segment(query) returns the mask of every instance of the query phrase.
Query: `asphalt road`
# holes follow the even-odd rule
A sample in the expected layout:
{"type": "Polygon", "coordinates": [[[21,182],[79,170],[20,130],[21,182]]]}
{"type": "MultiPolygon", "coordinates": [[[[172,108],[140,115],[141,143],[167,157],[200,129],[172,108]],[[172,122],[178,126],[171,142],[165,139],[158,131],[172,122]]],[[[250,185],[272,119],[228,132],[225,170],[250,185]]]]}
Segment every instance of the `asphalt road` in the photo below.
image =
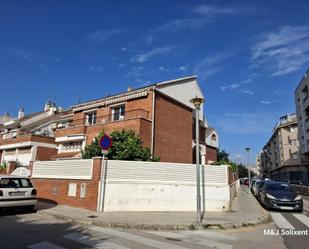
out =
{"type": "Polygon", "coordinates": [[[266,233],[269,232],[270,234],[265,236],[274,236],[283,238],[285,246],[290,249],[301,249],[308,248],[309,242],[309,199],[307,196],[303,196],[304,208],[304,212],[300,213],[288,211],[271,211],[272,218],[275,224],[276,228],[273,230],[267,230],[266,233]]]}
{"type": "Polygon", "coordinates": [[[0,249],[88,249],[92,248],[101,249],[123,249],[127,248],[142,249],[203,249],[207,248],[230,249],[260,248],[275,249],[286,248],[283,243],[282,236],[274,236],[264,235],[264,231],[270,229],[276,230],[274,224],[261,225],[256,227],[249,227],[235,230],[205,231],[151,231],[131,230],[104,228],[88,225],[75,225],[66,221],[60,220],[37,213],[33,213],[11,212],[0,215],[0,249]]]}

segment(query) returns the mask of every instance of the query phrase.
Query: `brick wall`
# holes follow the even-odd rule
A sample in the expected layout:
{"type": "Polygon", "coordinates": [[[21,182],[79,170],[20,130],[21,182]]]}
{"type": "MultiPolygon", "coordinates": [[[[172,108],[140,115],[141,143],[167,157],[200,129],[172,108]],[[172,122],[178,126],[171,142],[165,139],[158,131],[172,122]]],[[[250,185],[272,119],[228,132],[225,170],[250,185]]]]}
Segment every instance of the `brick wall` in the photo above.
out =
{"type": "MultiPolygon", "coordinates": [[[[46,200],[55,202],[60,205],[65,205],[82,208],[95,211],[97,210],[97,204],[98,190],[99,180],[101,172],[101,168],[102,158],[95,158],[93,164],[93,174],[91,180],[77,180],[55,179],[45,179],[32,178],[32,181],[37,190],[38,194],[38,198],[46,200]],[[77,183],[77,190],[76,197],[72,197],[68,196],[69,184],[72,183],[77,183]],[[86,198],[81,198],[80,195],[81,184],[86,182],[86,198]]],[[[29,169],[32,170],[32,162],[29,169]]]]}
{"type": "Polygon", "coordinates": [[[153,93],[151,90],[150,93],[145,97],[138,99],[130,100],[127,102],[125,107],[127,112],[134,111],[132,110],[142,109],[148,112],[149,113],[148,118],[151,119],[152,115],[152,103],[153,93]]]}
{"type": "Polygon", "coordinates": [[[51,156],[55,155],[56,153],[57,155],[57,148],[51,148],[38,146],[37,149],[36,159],[42,161],[46,161],[51,160],[51,156]]]}
{"type": "Polygon", "coordinates": [[[209,146],[206,146],[206,164],[210,161],[212,162],[217,161],[217,149],[213,147],[209,146]]]}
{"type": "Polygon", "coordinates": [[[54,139],[55,140],[53,137],[49,137],[37,135],[33,135],[29,134],[30,135],[22,135],[15,137],[17,138],[1,139],[0,141],[0,145],[11,144],[26,142],[33,141],[33,142],[50,143],[54,143],[54,139]]]}
{"type": "Polygon", "coordinates": [[[181,104],[161,94],[157,93],[156,96],[155,129],[155,139],[154,154],[160,157],[161,161],[164,162],[192,163],[192,110],[181,104]]]}
{"type": "Polygon", "coordinates": [[[94,137],[97,137],[100,132],[103,128],[106,134],[108,134],[113,133],[111,132],[124,129],[127,130],[131,129],[132,130],[138,135],[140,135],[140,119],[133,119],[131,120],[126,120],[116,121],[111,123],[88,126],[87,131],[87,138],[86,145],[91,144],[91,141],[92,143],[94,137]]]}
{"type": "Polygon", "coordinates": [[[77,112],[75,112],[73,116],[73,124],[76,125],[80,125],[84,124],[85,118],[84,113],[81,111],[77,112]]]}
{"type": "Polygon", "coordinates": [[[87,127],[83,125],[82,126],[70,127],[69,128],[57,129],[55,132],[55,137],[61,137],[70,135],[75,134],[86,134],[87,127]]]}

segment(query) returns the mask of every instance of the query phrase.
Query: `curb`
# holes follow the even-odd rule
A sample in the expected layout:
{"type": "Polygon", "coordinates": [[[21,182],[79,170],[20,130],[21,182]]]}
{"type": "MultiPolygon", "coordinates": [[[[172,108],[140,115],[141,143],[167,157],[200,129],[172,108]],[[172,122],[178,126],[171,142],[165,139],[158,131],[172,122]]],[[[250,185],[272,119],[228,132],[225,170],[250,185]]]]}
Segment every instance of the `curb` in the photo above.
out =
{"type": "Polygon", "coordinates": [[[250,221],[246,222],[233,223],[213,224],[204,223],[200,224],[195,223],[189,224],[181,224],[177,225],[173,224],[167,224],[163,225],[159,224],[134,224],[130,223],[110,222],[106,222],[98,220],[77,219],[59,214],[51,213],[47,211],[38,211],[39,214],[45,215],[77,224],[89,225],[93,225],[102,227],[113,228],[131,229],[148,230],[215,230],[234,229],[238,229],[243,227],[254,226],[261,224],[265,224],[271,221],[271,216],[268,214],[261,217],[255,220],[250,221]]]}

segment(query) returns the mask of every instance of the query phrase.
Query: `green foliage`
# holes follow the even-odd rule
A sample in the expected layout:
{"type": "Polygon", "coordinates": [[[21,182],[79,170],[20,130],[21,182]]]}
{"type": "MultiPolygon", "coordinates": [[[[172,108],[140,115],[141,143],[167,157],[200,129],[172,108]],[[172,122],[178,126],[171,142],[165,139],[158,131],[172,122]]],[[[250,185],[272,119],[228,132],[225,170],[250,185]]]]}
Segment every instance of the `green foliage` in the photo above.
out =
{"type": "Polygon", "coordinates": [[[248,177],[248,170],[244,165],[240,164],[238,166],[238,173],[240,178],[248,177]]]}
{"type": "MultiPolygon", "coordinates": [[[[138,136],[131,130],[123,130],[121,131],[115,131],[110,134],[112,141],[112,146],[109,151],[107,155],[108,159],[117,160],[142,161],[159,161],[160,159],[159,157],[155,157],[151,158],[150,149],[148,148],[143,148],[142,142],[138,136]]],[[[91,144],[86,146],[82,152],[82,159],[90,159],[97,156],[102,156],[101,147],[100,149],[99,142],[100,138],[104,135],[104,131],[101,131],[99,135],[94,140],[91,144]]]]}
{"type": "Polygon", "coordinates": [[[4,162],[0,164],[0,170],[5,170],[7,168],[7,164],[8,163],[4,162]]]}
{"type": "Polygon", "coordinates": [[[146,161],[150,160],[151,155],[150,154],[150,149],[148,148],[143,148],[142,143],[138,136],[136,136],[135,132],[131,130],[124,130],[120,131],[116,131],[110,134],[113,142],[113,145],[109,151],[108,155],[107,155],[109,159],[116,160],[142,161],[146,161]]]}
{"type": "Polygon", "coordinates": [[[217,153],[217,161],[224,161],[229,162],[229,152],[228,154],[225,150],[221,150],[219,149],[217,153]]]}
{"type": "Polygon", "coordinates": [[[100,146],[99,147],[99,142],[100,138],[104,135],[104,131],[103,129],[90,145],[85,146],[85,149],[81,151],[82,158],[85,159],[92,159],[93,157],[102,156],[102,152],[100,146]]]}

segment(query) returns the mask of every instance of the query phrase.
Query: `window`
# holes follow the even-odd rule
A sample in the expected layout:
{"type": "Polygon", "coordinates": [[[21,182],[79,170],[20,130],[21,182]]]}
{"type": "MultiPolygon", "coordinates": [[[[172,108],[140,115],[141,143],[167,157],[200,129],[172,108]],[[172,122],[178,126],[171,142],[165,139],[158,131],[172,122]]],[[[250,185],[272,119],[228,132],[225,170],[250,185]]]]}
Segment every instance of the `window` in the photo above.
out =
{"type": "Polygon", "coordinates": [[[297,153],[293,153],[292,156],[293,159],[297,160],[298,158],[298,154],[297,153]]]}
{"type": "Polygon", "coordinates": [[[83,141],[81,140],[79,141],[74,141],[66,142],[62,144],[63,146],[63,151],[80,151],[82,148],[82,143],[83,141]]]}
{"type": "Polygon", "coordinates": [[[92,125],[96,123],[96,112],[90,112],[92,113],[87,113],[86,116],[86,124],[88,125],[92,125]]]}
{"type": "Polygon", "coordinates": [[[215,141],[217,140],[216,135],[214,133],[212,136],[212,140],[215,141]]]}
{"type": "Polygon", "coordinates": [[[124,119],[125,111],[125,105],[121,105],[119,106],[113,107],[112,112],[113,121],[122,120],[124,119]]]}

